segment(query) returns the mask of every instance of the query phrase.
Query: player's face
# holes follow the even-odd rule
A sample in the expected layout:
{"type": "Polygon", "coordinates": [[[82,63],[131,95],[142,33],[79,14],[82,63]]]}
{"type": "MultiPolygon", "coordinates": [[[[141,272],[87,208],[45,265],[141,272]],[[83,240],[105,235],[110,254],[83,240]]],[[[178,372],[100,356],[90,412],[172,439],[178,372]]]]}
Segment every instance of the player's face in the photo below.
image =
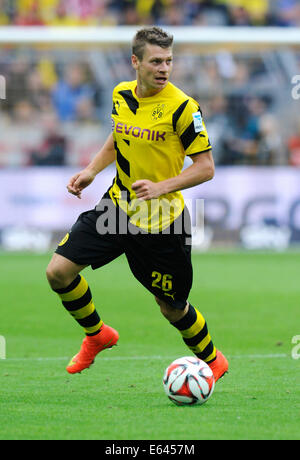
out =
{"type": "Polygon", "coordinates": [[[163,89],[167,85],[172,68],[172,48],[161,48],[160,46],[154,45],[146,44],[143,57],[141,61],[135,56],[132,56],[132,62],[133,66],[137,72],[138,90],[142,96],[149,96],[155,94],[163,89]]]}

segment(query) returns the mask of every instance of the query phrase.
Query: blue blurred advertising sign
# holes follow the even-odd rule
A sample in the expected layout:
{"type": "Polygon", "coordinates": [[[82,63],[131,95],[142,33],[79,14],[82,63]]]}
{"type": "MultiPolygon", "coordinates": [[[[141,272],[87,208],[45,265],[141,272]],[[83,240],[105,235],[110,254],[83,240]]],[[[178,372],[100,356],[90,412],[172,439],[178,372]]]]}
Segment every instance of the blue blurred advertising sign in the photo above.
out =
{"type": "MultiPolygon", "coordinates": [[[[204,214],[205,226],[213,231],[213,240],[240,242],[255,235],[266,235],[266,231],[271,229],[274,235],[285,235],[289,242],[300,242],[300,170],[289,167],[236,167],[230,168],[217,168],[214,180],[182,192],[192,213],[193,225],[197,220],[193,207],[197,199],[204,199],[204,214]]],[[[89,187],[84,191],[80,200],[68,193],[66,187],[70,177],[77,171],[71,168],[43,168],[36,167],[21,169],[4,169],[0,171],[2,190],[0,197],[0,229],[11,227],[28,227],[50,231],[63,231],[69,229],[81,212],[95,207],[102,196],[111,184],[114,176],[114,170],[110,169],[101,173],[89,187]]]]}

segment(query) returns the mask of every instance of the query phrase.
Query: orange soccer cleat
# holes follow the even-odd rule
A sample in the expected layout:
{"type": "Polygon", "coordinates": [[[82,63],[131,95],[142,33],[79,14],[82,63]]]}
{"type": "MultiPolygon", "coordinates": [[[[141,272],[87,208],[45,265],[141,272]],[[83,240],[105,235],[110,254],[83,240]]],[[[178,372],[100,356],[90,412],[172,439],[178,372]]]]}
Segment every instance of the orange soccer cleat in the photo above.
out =
{"type": "Polygon", "coordinates": [[[66,368],[67,371],[71,374],[79,373],[83,370],[90,367],[93,363],[95,358],[98,353],[105,349],[110,348],[116,344],[119,338],[119,335],[117,331],[109,326],[103,324],[98,334],[94,336],[86,336],[83,341],[79,353],[74,356],[66,368]]]}
{"type": "Polygon", "coordinates": [[[224,374],[228,372],[228,362],[224,355],[218,350],[217,349],[216,355],[216,359],[210,363],[208,364],[212,371],[215,379],[215,382],[219,379],[224,376],[224,374]]]}

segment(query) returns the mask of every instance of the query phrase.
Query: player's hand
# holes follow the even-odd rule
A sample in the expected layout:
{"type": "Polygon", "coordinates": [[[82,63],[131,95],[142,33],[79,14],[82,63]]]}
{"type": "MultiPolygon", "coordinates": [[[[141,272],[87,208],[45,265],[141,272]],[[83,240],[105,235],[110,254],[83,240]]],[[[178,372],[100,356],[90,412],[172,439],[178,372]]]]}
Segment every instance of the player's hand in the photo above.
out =
{"type": "Polygon", "coordinates": [[[81,199],[81,194],[82,190],[88,186],[94,180],[95,176],[90,172],[86,170],[82,170],[82,171],[72,176],[67,186],[67,188],[68,192],[76,196],[80,199],[81,199]]]}
{"type": "Polygon", "coordinates": [[[157,198],[163,194],[163,192],[160,183],[155,183],[149,180],[143,179],[144,180],[139,180],[132,184],[132,189],[136,193],[137,197],[138,198],[142,200],[148,200],[157,198]]]}

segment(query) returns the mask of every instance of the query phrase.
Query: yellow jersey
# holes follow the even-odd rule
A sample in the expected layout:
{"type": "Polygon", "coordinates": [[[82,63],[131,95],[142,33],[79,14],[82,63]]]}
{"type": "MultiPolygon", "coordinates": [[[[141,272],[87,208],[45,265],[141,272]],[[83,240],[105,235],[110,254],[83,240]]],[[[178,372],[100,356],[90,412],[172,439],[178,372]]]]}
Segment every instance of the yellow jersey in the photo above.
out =
{"type": "Polygon", "coordinates": [[[137,85],[136,81],[118,83],[113,92],[112,128],[116,157],[116,176],[109,191],[110,196],[114,203],[127,213],[132,224],[149,233],[157,233],[165,229],[182,213],[184,206],[183,194],[179,191],[166,194],[154,200],[140,201],[131,187],[136,180],[147,179],[153,182],[159,182],[179,175],[183,167],[185,156],[209,151],[211,146],[202,116],[199,104],[170,82],[158,93],[153,96],[144,98],[138,98],[135,91],[137,85]]]}

